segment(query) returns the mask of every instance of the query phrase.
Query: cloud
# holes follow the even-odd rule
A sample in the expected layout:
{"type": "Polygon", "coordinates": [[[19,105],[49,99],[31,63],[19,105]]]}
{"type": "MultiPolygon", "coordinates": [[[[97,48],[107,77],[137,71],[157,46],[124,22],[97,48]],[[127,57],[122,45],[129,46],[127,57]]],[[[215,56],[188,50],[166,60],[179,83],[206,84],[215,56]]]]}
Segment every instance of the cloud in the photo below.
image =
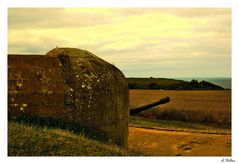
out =
{"type": "Polygon", "coordinates": [[[183,9],[175,8],[169,9],[153,8],[137,9],[129,8],[121,9],[113,8],[109,9],[67,8],[51,8],[47,9],[43,8],[10,8],[8,12],[9,23],[8,42],[9,53],[30,53],[44,54],[51,49],[57,46],[70,47],[76,47],[89,50],[102,58],[119,67],[128,76],[134,75],[137,76],[145,75],[154,76],[175,76],[175,71],[180,70],[181,76],[194,76],[196,71],[203,76],[230,76],[231,36],[231,10],[218,8],[191,8],[183,9]]]}
{"type": "Polygon", "coordinates": [[[53,8],[18,8],[11,8],[8,10],[9,26],[11,28],[22,29],[31,29],[58,28],[56,29],[65,28],[76,28],[88,26],[94,26],[98,24],[105,24],[110,23],[113,18],[102,9],[97,9],[87,10],[89,12],[85,12],[86,10],[81,10],[81,12],[76,12],[75,9],[53,8]],[[100,15],[98,14],[100,11],[100,15]]]}

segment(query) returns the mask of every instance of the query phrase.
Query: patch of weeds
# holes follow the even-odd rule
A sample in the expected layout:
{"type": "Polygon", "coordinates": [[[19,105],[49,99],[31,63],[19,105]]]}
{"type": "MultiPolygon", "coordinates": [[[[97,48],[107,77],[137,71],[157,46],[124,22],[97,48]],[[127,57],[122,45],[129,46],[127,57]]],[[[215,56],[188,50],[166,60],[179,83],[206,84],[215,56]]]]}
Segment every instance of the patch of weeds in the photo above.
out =
{"type": "Polygon", "coordinates": [[[76,134],[80,134],[89,138],[103,142],[107,142],[107,141],[104,136],[101,136],[96,132],[88,128],[80,126],[79,124],[68,122],[64,122],[66,121],[56,119],[48,118],[32,117],[27,115],[23,115],[17,118],[10,118],[9,121],[14,121],[20,123],[28,124],[29,125],[33,125],[39,128],[57,129],[61,129],[70,131],[76,134]]]}
{"type": "Polygon", "coordinates": [[[152,108],[154,109],[147,110],[137,114],[134,116],[139,116],[144,118],[160,120],[180,121],[192,123],[199,123],[207,125],[213,125],[217,126],[230,127],[231,125],[230,117],[229,119],[228,116],[222,114],[218,115],[220,114],[217,115],[211,112],[206,111],[202,111],[184,110],[181,109],[179,110],[172,108],[173,109],[168,109],[160,110],[162,109],[152,108]]]}

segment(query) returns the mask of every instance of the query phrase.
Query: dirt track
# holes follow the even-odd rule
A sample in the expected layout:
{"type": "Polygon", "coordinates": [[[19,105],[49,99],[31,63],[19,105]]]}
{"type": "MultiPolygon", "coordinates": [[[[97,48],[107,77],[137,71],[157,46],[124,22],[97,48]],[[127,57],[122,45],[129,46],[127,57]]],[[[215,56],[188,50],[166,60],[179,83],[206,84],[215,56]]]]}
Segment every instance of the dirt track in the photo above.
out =
{"type": "Polygon", "coordinates": [[[165,131],[133,127],[129,127],[129,148],[137,150],[147,155],[156,156],[231,156],[231,135],[207,134],[194,133],[186,132],[181,132],[165,131]]]}

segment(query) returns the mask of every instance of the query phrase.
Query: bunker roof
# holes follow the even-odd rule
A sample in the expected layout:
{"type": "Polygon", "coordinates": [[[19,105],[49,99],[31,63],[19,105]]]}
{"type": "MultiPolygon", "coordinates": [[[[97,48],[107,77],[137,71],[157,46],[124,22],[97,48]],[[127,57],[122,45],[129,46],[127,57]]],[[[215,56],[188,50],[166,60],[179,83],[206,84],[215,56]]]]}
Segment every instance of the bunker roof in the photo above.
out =
{"type": "Polygon", "coordinates": [[[61,54],[71,56],[77,57],[88,58],[98,58],[97,56],[86,50],[84,50],[76,48],[66,48],[62,47],[64,48],[55,48],[50,51],[45,55],[50,56],[57,56],[61,54]]]}

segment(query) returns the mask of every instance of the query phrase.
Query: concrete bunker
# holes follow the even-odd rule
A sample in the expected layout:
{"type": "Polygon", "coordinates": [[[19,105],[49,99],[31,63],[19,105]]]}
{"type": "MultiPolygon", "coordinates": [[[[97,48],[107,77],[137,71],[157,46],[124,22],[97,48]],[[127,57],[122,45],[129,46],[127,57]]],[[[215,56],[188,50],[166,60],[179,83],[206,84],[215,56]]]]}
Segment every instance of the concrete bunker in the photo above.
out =
{"type": "Polygon", "coordinates": [[[101,59],[88,51],[72,48],[56,48],[44,55],[8,55],[8,117],[17,118],[24,114],[34,117],[49,118],[58,119],[67,122],[73,122],[85,127],[93,130],[107,139],[120,146],[127,147],[128,129],[128,118],[129,114],[128,103],[128,84],[122,72],[114,66],[101,59]]]}

